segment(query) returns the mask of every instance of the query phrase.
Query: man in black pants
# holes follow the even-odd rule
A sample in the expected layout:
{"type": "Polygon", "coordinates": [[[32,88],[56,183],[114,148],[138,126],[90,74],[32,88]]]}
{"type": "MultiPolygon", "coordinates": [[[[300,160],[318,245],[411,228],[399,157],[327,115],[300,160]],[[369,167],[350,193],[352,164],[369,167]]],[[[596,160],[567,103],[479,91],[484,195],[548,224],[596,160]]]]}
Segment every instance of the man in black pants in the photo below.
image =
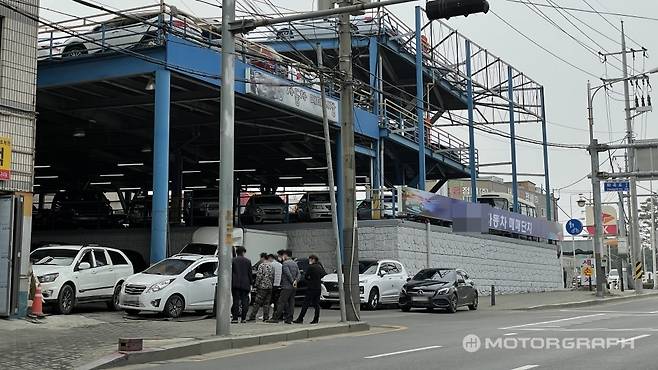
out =
{"type": "Polygon", "coordinates": [[[252,275],[252,265],[250,260],[244,256],[246,249],[240,245],[236,250],[236,257],[233,258],[232,263],[232,293],[233,303],[231,311],[232,311],[232,319],[231,323],[238,323],[239,317],[243,324],[246,320],[249,304],[249,294],[251,289],[253,276],[252,275]]]}
{"type": "Polygon", "coordinates": [[[307,285],[307,290],[300,314],[294,322],[295,323],[301,324],[307,311],[310,306],[314,308],[314,318],[311,324],[316,324],[319,322],[320,308],[321,284],[321,280],[326,274],[316,255],[310,255],[308,259],[309,261],[309,266],[305,274],[305,278],[307,285]]]}
{"type": "Polygon", "coordinates": [[[295,299],[295,295],[297,284],[300,278],[300,273],[297,265],[290,257],[292,254],[290,250],[283,251],[283,257],[281,287],[281,291],[276,310],[272,319],[267,321],[270,323],[278,323],[283,318],[286,324],[291,324],[293,319],[295,299]]]}

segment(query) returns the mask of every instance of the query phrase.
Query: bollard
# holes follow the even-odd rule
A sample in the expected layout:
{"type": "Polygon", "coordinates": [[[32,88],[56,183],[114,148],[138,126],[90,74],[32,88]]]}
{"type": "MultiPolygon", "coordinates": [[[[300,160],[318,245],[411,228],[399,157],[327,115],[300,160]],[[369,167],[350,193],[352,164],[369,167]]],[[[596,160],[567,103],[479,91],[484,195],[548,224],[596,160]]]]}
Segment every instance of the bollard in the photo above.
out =
{"type": "Polygon", "coordinates": [[[590,277],[592,276],[588,277],[589,285],[589,291],[592,291],[593,290],[592,285],[592,277],[590,277]]]}
{"type": "Polygon", "coordinates": [[[495,286],[493,285],[491,285],[491,306],[495,306],[496,305],[495,294],[495,286]]]}

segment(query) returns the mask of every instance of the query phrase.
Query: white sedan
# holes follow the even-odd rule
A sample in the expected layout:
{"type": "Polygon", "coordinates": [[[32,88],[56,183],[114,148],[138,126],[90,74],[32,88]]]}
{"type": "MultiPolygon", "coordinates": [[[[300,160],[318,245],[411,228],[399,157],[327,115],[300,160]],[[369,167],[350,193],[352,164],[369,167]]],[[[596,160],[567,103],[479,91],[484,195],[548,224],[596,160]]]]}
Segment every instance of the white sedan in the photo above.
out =
{"type": "Polygon", "coordinates": [[[136,314],[142,311],[161,312],[169,317],[176,318],[186,311],[204,312],[213,309],[217,275],[218,260],[216,256],[188,255],[178,255],[163,260],[144,271],[129,277],[126,281],[120,295],[119,306],[129,314],[136,314]]]}

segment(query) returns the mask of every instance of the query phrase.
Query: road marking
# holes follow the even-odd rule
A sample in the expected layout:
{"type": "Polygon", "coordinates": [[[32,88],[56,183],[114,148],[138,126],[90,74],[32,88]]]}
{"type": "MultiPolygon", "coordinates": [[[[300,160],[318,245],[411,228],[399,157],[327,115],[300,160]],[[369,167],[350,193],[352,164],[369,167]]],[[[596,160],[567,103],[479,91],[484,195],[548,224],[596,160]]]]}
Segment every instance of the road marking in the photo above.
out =
{"type": "Polygon", "coordinates": [[[658,311],[632,311],[610,310],[587,310],[567,309],[558,310],[561,312],[578,312],[585,313],[583,312],[592,313],[616,313],[626,315],[653,315],[658,314],[658,311]]]}
{"type": "Polygon", "coordinates": [[[372,359],[391,356],[421,351],[433,349],[442,348],[442,346],[437,345],[435,346],[431,346],[418,348],[414,349],[399,351],[387,353],[375,355],[364,357],[364,359],[372,359]]]}
{"type": "Polygon", "coordinates": [[[517,335],[517,333],[513,333],[515,332],[511,333],[507,333],[503,335],[505,336],[508,336],[517,335]]]}
{"type": "Polygon", "coordinates": [[[526,365],[524,366],[523,366],[512,369],[510,370],[526,370],[538,367],[540,365],[526,365]]]}
{"type": "Polygon", "coordinates": [[[594,314],[578,316],[574,317],[560,319],[545,321],[541,322],[518,325],[508,327],[498,328],[501,330],[505,330],[530,326],[538,326],[544,324],[549,324],[559,322],[574,320],[593,317],[602,316],[607,315],[604,313],[597,313],[599,314],[594,314]]]}
{"type": "Polygon", "coordinates": [[[636,340],[648,337],[651,335],[649,334],[643,334],[645,335],[641,335],[634,337],[625,339],[621,341],[622,343],[629,342],[634,342],[636,340]]]}
{"type": "Polygon", "coordinates": [[[537,328],[518,328],[518,330],[523,331],[543,331],[566,332],[593,332],[591,331],[599,332],[597,331],[614,332],[657,332],[658,328],[553,328],[555,329],[547,328],[543,328],[539,327],[537,328]]]}

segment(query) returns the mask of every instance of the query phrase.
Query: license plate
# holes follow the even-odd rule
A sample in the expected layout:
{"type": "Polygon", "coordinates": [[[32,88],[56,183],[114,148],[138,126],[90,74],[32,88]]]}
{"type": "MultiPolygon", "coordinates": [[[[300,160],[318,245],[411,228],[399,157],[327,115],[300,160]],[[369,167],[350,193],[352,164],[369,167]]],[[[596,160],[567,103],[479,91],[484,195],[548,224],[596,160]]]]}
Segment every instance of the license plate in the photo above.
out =
{"type": "Polygon", "coordinates": [[[412,301],[415,302],[426,302],[429,300],[425,297],[421,296],[414,296],[416,297],[412,297],[412,301]]]}
{"type": "Polygon", "coordinates": [[[124,305],[137,306],[139,305],[139,297],[138,297],[127,296],[122,299],[122,302],[124,305]]]}

